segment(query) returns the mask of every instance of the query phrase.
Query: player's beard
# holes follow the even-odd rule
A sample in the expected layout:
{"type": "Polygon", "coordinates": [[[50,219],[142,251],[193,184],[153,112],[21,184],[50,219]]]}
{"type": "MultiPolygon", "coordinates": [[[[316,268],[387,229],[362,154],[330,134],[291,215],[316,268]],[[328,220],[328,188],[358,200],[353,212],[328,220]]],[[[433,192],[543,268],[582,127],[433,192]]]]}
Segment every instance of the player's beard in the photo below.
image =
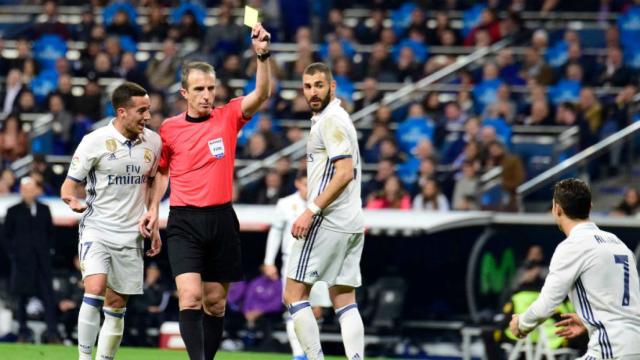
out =
{"type": "Polygon", "coordinates": [[[332,96],[331,89],[329,89],[325,97],[320,99],[320,106],[317,110],[312,107],[311,105],[311,101],[308,101],[308,104],[313,113],[319,113],[321,112],[327,107],[331,100],[332,96]]]}

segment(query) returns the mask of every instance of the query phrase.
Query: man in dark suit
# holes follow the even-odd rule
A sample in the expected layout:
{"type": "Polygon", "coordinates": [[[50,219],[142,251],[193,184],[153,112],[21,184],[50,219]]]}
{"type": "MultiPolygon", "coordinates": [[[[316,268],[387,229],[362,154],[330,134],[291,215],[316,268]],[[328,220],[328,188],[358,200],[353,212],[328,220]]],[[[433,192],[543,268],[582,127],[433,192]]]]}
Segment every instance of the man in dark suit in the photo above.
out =
{"type": "Polygon", "coordinates": [[[51,255],[53,247],[52,235],[53,225],[50,210],[48,206],[37,201],[37,197],[42,193],[42,186],[32,178],[26,177],[21,180],[20,186],[21,202],[9,208],[5,217],[4,230],[5,239],[11,264],[11,291],[17,298],[17,312],[16,316],[20,326],[19,331],[19,338],[26,340],[29,332],[26,323],[26,308],[29,297],[36,295],[42,300],[45,310],[45,319],[47,326],[47,334],[46,341],[51,342],[58,342],[59,338],[56,328],[56,312],[52,282],[52,274],[51,255]]]}

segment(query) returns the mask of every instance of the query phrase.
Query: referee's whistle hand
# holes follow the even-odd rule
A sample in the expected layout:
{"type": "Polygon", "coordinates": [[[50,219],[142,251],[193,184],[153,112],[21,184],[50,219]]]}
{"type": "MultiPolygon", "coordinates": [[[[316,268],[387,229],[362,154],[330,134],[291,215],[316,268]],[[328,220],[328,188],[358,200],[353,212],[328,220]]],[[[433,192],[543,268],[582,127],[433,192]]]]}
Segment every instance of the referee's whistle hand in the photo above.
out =
{"type": "Polygon", "coordinates": [[[312,221],[313,215],[311,211],[307,209],[300,215],[294,223],[292,227],[292,236],[297,239],[302,239],[306,238],[308,232],[312,221]]]}

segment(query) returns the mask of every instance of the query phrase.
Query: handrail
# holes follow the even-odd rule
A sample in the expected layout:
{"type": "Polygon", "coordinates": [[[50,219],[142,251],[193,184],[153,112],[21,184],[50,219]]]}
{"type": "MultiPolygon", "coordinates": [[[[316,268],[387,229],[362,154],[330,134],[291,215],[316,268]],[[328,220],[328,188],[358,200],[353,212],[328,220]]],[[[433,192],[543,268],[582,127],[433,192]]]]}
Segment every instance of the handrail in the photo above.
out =
{"type": "Polygon", "coordinates": [[[608,150],[611,146],[619,143],[640,132],[640,122],[635,122],[630,125],[595,144],[585,149],[577,154],[547,170],[530,180],[521,185],[517,189],[517,194],[521,199],[552,181],[558,176],[579,166],[608,150]]]}
{"type": "MultiPolygon", "coordinates": [[[[379,102],[371,104],[362,109],[351,116],[354,123],[374,113],[381,105],[389,105],[400,100],[404,100],[415,91],[422,89],[432,84],[480,59],[505,47],[512,42],[510,39],[504,39],[488,47],[484,47],[467,56],[460,58],[454,63],[443,68],[413,84],[409,84],[398,90],[386,96],[379,102]]],[[[237,174],[241,185],[248,182],[242,180],[251,174],[262,169],[273,165],[281,157],[288,156],[303,149],[306,145],[306,139],[298,141],[260,161],[239,170],[237,174]]]]}

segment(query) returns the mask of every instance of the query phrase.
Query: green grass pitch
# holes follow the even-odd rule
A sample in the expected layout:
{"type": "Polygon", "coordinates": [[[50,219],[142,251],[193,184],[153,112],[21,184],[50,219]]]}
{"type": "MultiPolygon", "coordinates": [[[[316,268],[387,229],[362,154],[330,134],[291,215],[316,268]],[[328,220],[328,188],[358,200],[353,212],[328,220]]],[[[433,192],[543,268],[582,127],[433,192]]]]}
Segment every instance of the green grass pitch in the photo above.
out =
{"type": "MultiPolygon", "coordinates": [[[[0,359],[7,360],[37,360],[41,359],[52,360],[62,360],[77,359],[77,350],[76,346],[48,345],[10,344],[0,344],[0,359]]],[[[153,349],[154,348],[125,348],[119,350],[116,357],[117,360],[184,360],[188,359],[186,351],[153,349]]],[[[292,356],[288,354],[258,353],[236,352],[238,353],[222,352],[217,355],[216,360],[291,360],[292,356]]],[[[325,359],[330,360],[344,360],[344,357],[338,357],[332,356],[325,359]]]]}

